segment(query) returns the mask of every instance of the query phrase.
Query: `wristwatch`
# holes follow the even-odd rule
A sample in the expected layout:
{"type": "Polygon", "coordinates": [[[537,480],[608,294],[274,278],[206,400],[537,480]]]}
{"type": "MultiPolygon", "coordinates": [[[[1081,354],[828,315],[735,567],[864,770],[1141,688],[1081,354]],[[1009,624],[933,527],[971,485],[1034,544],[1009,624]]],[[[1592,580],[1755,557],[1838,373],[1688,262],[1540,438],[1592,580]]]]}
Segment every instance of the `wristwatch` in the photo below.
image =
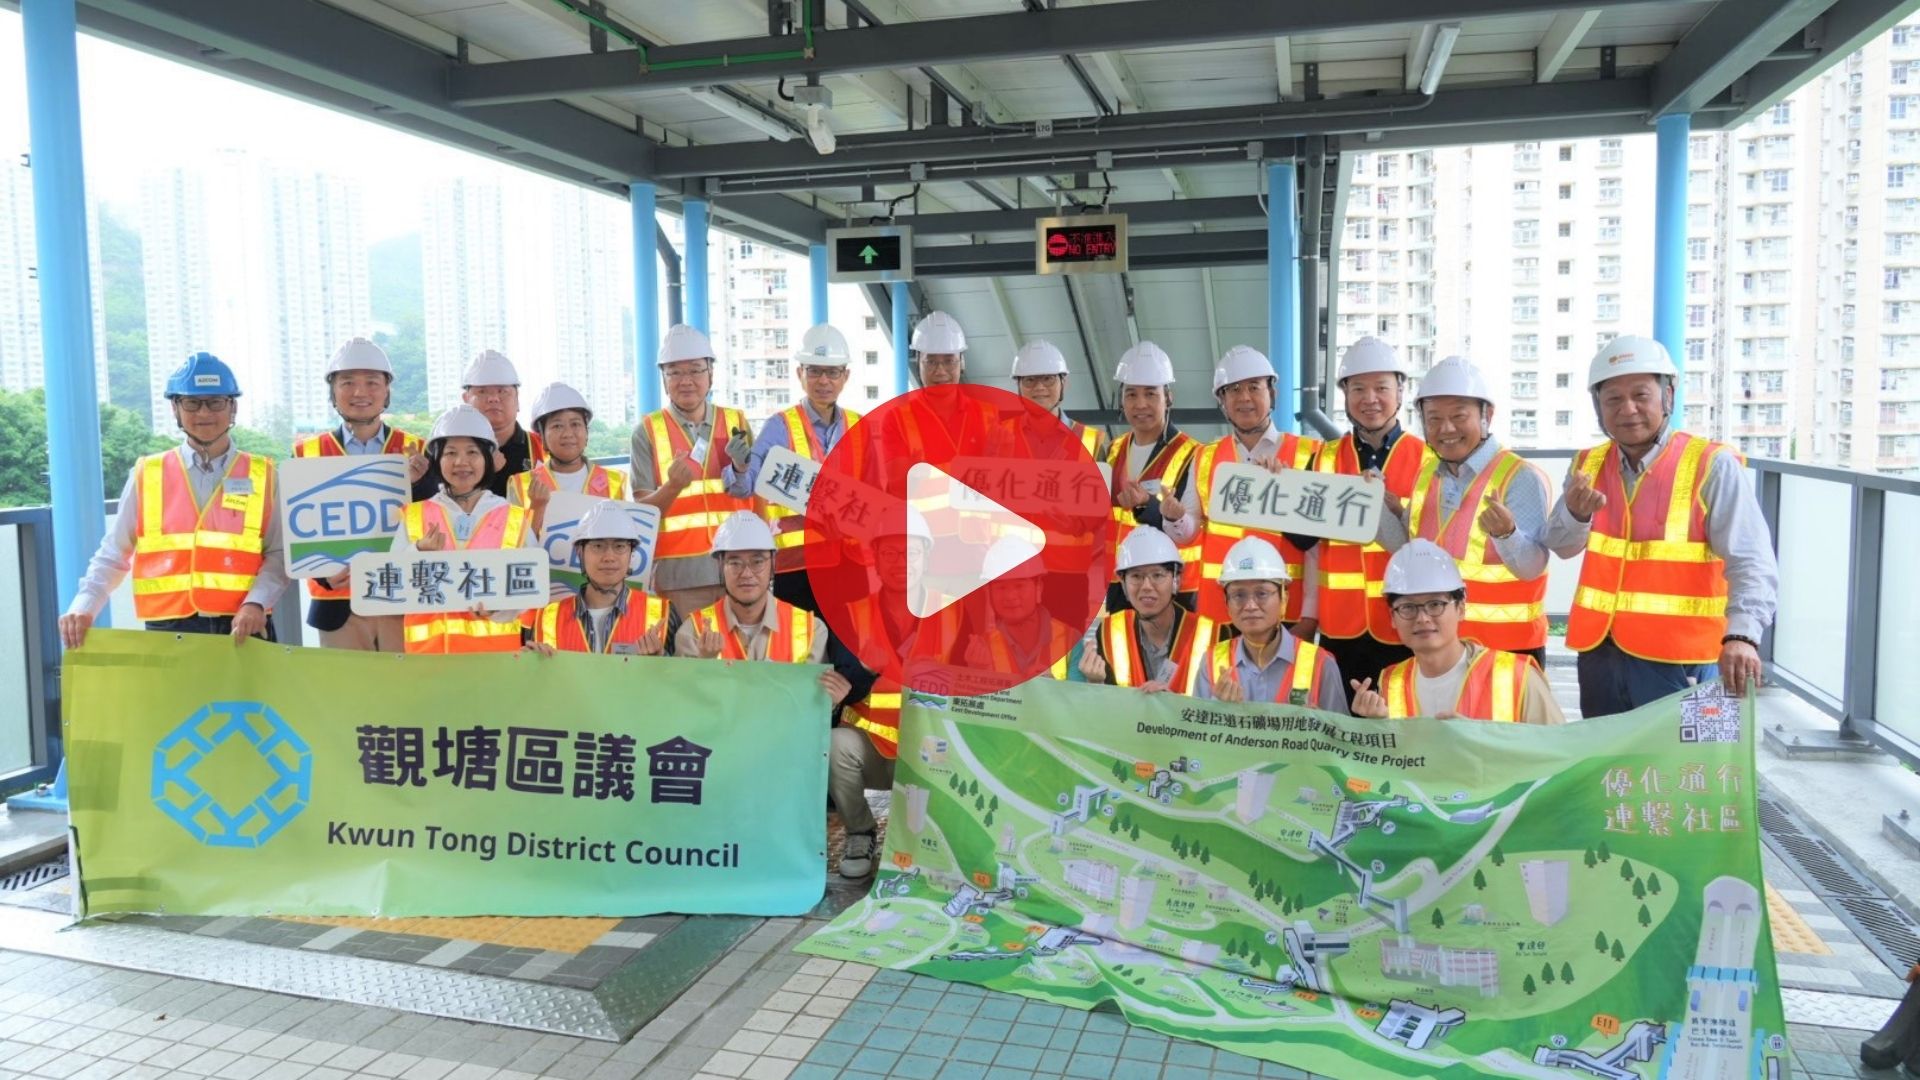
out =
{"type": "Polygon", "coordinates": [[[1751,638],[1743,635],[1735,634],[1728,634],[1722,638],[1722,645],[1737,641],[1747,644],[1757,650],[1759,646],[1758,642],[1751,638]]]}

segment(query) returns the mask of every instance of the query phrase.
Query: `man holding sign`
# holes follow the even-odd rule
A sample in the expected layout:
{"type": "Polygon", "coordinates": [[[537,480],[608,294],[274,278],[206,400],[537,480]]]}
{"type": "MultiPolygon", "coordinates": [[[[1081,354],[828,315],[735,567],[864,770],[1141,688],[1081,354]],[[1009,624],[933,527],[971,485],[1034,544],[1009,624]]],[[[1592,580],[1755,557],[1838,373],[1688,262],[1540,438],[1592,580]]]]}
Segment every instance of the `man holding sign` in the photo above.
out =
{"type": "Polygon", "coordinates": [[[628,579],[633,570],[641,538],[637,523],[624,507],[612,502],[601,502],[586,514],[574,535],[573,549],[587,579],[567,596],[546,606],[532,621],[533,639],[531,647],[547,656],[560,651],[621,655],[670,655],[681,618],[662,600],[630,585],[628,579]]]}
{"type": "MultiPolygon", "coordinates": [[[[1200,443],[1176,428],[1170,420],[1175,376],[1170,356],[1152,341],[1143,341],[1123,353],[1114,377],[1121,388],[1121,411],[1130,428],[1112,443],[1105,457],[1113,478],[1113,511],[1116,552],[1137,527],[1162,528],[1161,495],[1180,487],[1200,443]]],[[[1191,607],[1201,582],[1202,544],[1195,542],[1179,550],[1184,569],[1177,588],[1191,607]]],[[[1108,609],[1120,610],[1128,600],[1117,583],[1109,592],[1108,609]]]]}
{"type": "MultiPolygon", "coordinates": [[[[728,490],[741,498],[755,493],[768,466],[768,456],[777,448],[787,450],[818,466],[860,416],[837,405],[847,383],[850,350],[844,334],[824,322],[808,329],[794,358],[795,369],[806,395],[803,401],[766,420],[752,446],[746,472],[736,472],[728,490]]],[[[773,592],[776,597],[808,611],[818,610],[806,570],[804,511],[770,499],[761,499],[759,506],[773,531],[776,546],[773,592]]],[[[779,485],[781,491],[792,494],[799,479],[797,470],[789,483],[779,485]]]]}
{"type": "MultiPolygon", "coordinates": [[[[337,429],[296,440],[294,458],[400,455],[407,459],[409,482],[418,482],[428,471],[421,438],[388,425],[383,417],[391,402],[392,365],[386,352],[368,339],[356,337],[340,346],[325,369],[331,400],[343,423],[337,429]]],[[[402,621],[399,616],[359,616],[350,611],[351,573],[344,569],[332,577],[308,579],[310,602],[306,623],[318,631],[322,647],[399,653],[405,649],[402,621]]]]}

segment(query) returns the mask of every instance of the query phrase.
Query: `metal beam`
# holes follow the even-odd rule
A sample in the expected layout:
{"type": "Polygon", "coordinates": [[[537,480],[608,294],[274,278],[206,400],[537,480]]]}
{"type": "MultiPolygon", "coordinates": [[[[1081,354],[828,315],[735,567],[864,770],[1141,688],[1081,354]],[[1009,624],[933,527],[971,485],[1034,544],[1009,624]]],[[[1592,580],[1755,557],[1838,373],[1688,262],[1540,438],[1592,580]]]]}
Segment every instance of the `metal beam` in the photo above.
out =
{"type": "Polygon", "coordinates": [[[1764,63],[1733,84],[1734,109],[1694,118],[1694,130],[1734,128],[1757,116],[1840,60],[1880,36],[1920,7],[1914,0],[1838,0],[1819,20],[1817,33],[1809,27],[1798,42],[1814,51],[1814,55],[1804,60],[1777,60],[1764,63]]]}
{"type": "Polygon", "coordinates": [[[644,58],[626,52],[576,55],[464,66],[451,73],[449,87],[454,100],[471,106],[703,84],[722,71],[734,76],[766,79],[1119,50],[1322,33],[1435,19],[1442,15],[1454,20],[1507,16],[1561,9],[1557,0],[1449,0],[1443,13],[1424,0],[1359,0],[1329,5],[1246,4],[1244,0],[1137,0],[1127,3],[898,23],[856,30],[813,30],[810,44],[801,34],[695,43],[648,50],[644,58]]]}
{"type": "MultiPolygon", "coordinates": [[[[1188,224],[1201,221],[1217,222],[1232,220],[1258,221],[1266,216],[1255,196],[1247,196],[1165,200],[1147,203],[1112,205],[1108,212],[1128,214],[1130,225],[1188,224]]],[[[926,214],[896,217],[896,223],[913,226],[917,235],[925,236],[1009,232],[1032,232],[1037,219],[1055,215],[1050,206],[1023,209],[926,214]]],[[[736,200],[730,197],[723,202],[730,204],[736,200]]],[[[755,195],[754,199],[775,198],[755,195]]]]}
{"type": "Polygon", "coordinates": [[[784,195],[760,195],[734,195],[712,200],[712,209],[716,217],[730,221],[743,221],[790,237],[804,244],[823,242],[825,229],[840,224],[838,220],[784,195]]]}
{"type": "Polygon", "coordinates": [[[1675,46],[1673,52],[1654,70],[1650,101],[1652,116],[1697,112],[1833,4],[1833,0],[1741,0],[1737,3],[1717,3],[1675,46]]]}
{"type": "MultiPolygon", "coordinates": [[[[1617,79],[1520,87],[1473,87],[1433,95],[1405,94],[1224,108],[1160,111],[1054,124],[1050,138],[972,128],[843,138],[831,159],[824,159],[805,144],[741,143],[659,149],[654,156],[658,176],[679,178],[760,175],[790,172],[796,180],[820,181],[868,167],[992,160],[1018,161],[1137,149],[1164,153],[1209,145],[1243,152],[1246,142],[1315,134],[1386,131],[1531,119],[1554,120],[1571,117],[1644,115],[1649,84],[1642,78],[1617,79]]],[[[1027,173],[1059,166],[1028,164],[1027,173]]]]}
{"type": "Polygon", "coordinates": [[[1289,38],[1282,36],[1273,39],[1276,75],[1276,99],[1285,101],[1295,95],[1292,69],[1291,46],[1289,38]]]}
{"type": "MultiPolygon", "coordinates": [[[[1194,268],[1206,266],[1263,264],[1266,259],[1266,235],[1263,229],[1228,232],[1186,233],[1166,235],[1138,236],[1130,238],[1130,266],[1132,270],[1194,268]]],[[[1034,268],[1033,242],[1019,243],[916,246],[914,252],[915,270],[917,278],[990,276],[995,275],[1031,276],[1034,268]]]]}
{"type": "Polygon", "coordinates": [[[247,3],[208,4],[202,0],[88,0],[82,8],[83,22],[92,27],[94,13],[119,18],[123,29],[130,24],[214,49],[241,61],[250,61],[311,84],[417,117],[447,131],[493,142],[496,158],[517,152],[535,155],[587,175],[621,183],[651,176],[653,144],[640,136],[573,107],[557,102],[537,102],[479,109],[455,107],[445,90],[447,75],[459,66],[454,60],[317,0],[253,0],[247,3]]]}
{"type": "Polygon", "coordinates": [[[1535,60],[1535,80],[1542,83],[1552,82],[1601,13],[1597,8],[1581,11],[1567,11],[1556,16],[1536,49],[1535,60]]]}

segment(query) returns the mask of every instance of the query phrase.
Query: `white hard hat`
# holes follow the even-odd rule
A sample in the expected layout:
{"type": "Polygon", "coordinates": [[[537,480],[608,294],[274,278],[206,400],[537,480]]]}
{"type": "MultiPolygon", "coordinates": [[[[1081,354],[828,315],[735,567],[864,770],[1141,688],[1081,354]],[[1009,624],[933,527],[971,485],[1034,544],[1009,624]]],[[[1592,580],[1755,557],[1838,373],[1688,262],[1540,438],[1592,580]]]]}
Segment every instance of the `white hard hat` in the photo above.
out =
{"type": "Polygon", "coordinates": [[[1150,341],[1142,341],[1122,354],[1114,377],[1120,385],[1165,386],[1173,384],[1175,380],[1171,358],[1161,347],[1150,341]]]}
{"type": "Polygon", "coordinates": [[[594,505],[581,519],[572,538],[575,545],[590,540],[626,540],[638,544],[640,537],[638,525],[630,514],[618,503],[611,500],[604,500],[594,505]]]}
{"type": "Polygon", "coordinates": [[[1445,550],[1430,540],[1416,538],[1410,540],[1391,556],[1384,575],[1384,590],[1386,594],[1402,596],[1431,593],[1450,593],[1463,590],[1465,586],[1455,561],[1445,550]]]}
{"type": "Polygon", "coordinates": [[[795,363],[818,366],[847,366],[850,362],[850,349],[846,337],[833,326],[823,323],[809,328],[803,336],[799,350],[794,357],[795,363]]]}
{"type": "Polygon", "coordinates": [[[1016,379],[1027,376],[1052,375],[1068,375],[1067,361],[1060,349],[1044,339],[1024,344],[1016,353],[1012,364],[1011,377],[1016,379]]]}
{"type": "Polygon", "coordinates": [[[378,372],[392,379],[394,374],[389,357],[383,349],[366,338],[356,337],[348,340],[335,353],[324,371],[329,380],[333,375],[346,371],[362,370],[378,372]]]}
{"type": "Polygon", "coordinates": [[[537,429],[545,417],[559,411],[573,409],[583,412],[587,422],[591,423],[593,413],[585,398],[577,390],[561,382],[554,382],[542,389],[536,398],[531,413],[532,422],[537,429]]]}
{"type": "Polygon", "coordinates": [[[1040,576],[1045,573],[1044,567],[1034,559],[1041,551],[1026,539],[1016,536],[1003,536],[994,542],[985,555],[981,572],[982,579],[987,580],[1003,577],[1027,578],[1040,576]]]}
{"type": "Polygon", "coordinates": [[[461,403],[450,408],[437,419],[431,431],[428,441],[430,446],[450,437],[467,437],[484,442],[489,449],[494,448],[495,438],[491,422],[476,408],[469,404],[461,403]]]}
{"type": "Polygon", "coordinates": [[[1406,378],[1410,373],[1395,350],[1384,342],[1374,336],[1364,336],[1349,347],[1341,357],[1336,381],[1337,385],[1344,385],[1345,380],[1352,376],[1377,373],[1393,373],[1406,378]]]}
{"type": "Polygon", "coordinates": [[[1604,381],[1617,376],[1632,374],[1651,374],[1670,379],[1677,377],[1678,372],[1666,348],[1658,340],[1636,335],[1623,335],[1611,339],[1594,357],[1589,367],[1588,385],[1590,390],[1596,390],[1604,381]]]}
{"type": "Polygon", "coordinates": [[[937,310],[930,313],[914,328],[910,345],[911,350],[918,354],[959,354],[966,352],[967,344],[964,332],[957,321],[946,312],[937,310]]]}
{"type": "Polygon", "coordinates": [[[906,509],[908,525],[907,534],[910,539],[922,540],[931,545],[934,540],[930,525],[922,512],[910,506],[906,509]]]}
{"type": "Polygon", "coordinates": [[[715,354],[708,336],[700,330],[685,324],[676,324],[668,328],[657,354],[657,366],[661,367],[678,362],[714,358],[715,354]]]}
{"type": "Polygon", "coordinates": [[[1471,398],[1490,403],[1494,400],[1481,372],[1466,357],[1448,356],[1434,365],[1420,381],[1418,391],[1412,400],[1417,404],[1428,398],[1451,396],[1471,398]]]}
{"type": "Polygon", "coordinates": [[[470,362],[462,377],[462,388],[469,388],[475,386],[519,386],[521,381],[516,369],[508,358],[496,350],[489,349],[481,352],[470,362]]]}
{"type": "Polygon", "coordinates": [[[1273,378],[1275,373],[1270,361],[1264,354],[1249,346],[1236,344],[1225,353],[1213,372],[1212,389],[1216,394],[1227,385],[1254,378],[1273,378]]]}
{"type": "Polygon", "coordinates": [[[1231,546],[1226,553],[1219,581],[1222,586],[1239,581],[1271,581],[1287,585],[1292,579],[1284,561],[1276,548],[1268,541],[1257,536],[1246,536],[1231,546]]]}
{"type": "Polygon", "coordinates": [[[1136,527],[1118,547],[1115,570],[1117,574],[1133,568],[1169,564],[1179,565],[1182,561],[1178,550],[1171,539],[1160,528],[1148,527],[1136,527]]]}
{"type": "Polygon", "coordinates": [[[776,545],[772,532],[763,519],[750,511],[742,510],[735,512],[723,521],[715,531],[712,549],[712,553],[716,558],[727,552],[742,551],[773,551],[776,545]]]}

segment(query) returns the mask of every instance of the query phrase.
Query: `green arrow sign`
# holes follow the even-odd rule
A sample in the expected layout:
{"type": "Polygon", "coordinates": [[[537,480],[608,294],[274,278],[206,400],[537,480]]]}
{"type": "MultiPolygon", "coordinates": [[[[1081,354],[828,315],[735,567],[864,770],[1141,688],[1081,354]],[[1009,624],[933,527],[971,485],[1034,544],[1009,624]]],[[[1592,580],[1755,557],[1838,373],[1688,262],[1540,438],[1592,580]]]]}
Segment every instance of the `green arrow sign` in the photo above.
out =
{"type": "Polygon", "coordinates": [[[878,253],[870,243],[858,253],[865,264],[871,265],[878,254],[878,253]]]}

